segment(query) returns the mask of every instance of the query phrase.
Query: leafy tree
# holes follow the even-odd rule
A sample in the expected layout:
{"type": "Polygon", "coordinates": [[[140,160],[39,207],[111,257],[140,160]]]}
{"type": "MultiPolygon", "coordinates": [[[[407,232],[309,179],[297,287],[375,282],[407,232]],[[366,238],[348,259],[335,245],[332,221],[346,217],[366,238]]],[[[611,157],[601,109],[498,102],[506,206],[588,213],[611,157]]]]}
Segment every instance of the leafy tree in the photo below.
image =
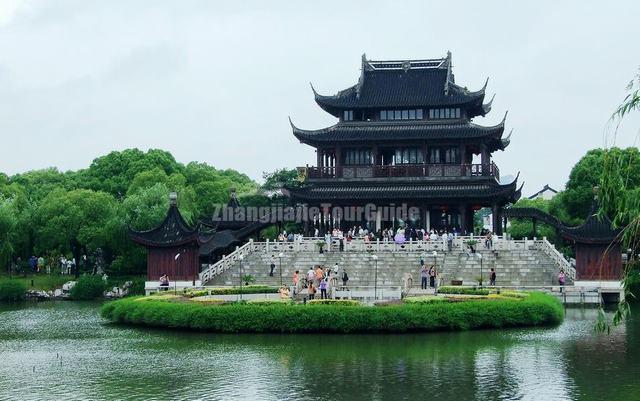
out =
{"type": "Polygon", "coordinates": [[[14,251],[13,238],[17,221],[14,212],[13,206],[11,201],[0,197],[0,268],[4,269],[8,269],[11,263],[11,259],[14,251]]]}
{"type": "Polygon", "coordinates": [[[575,165],[570,174],[563,197],[563,201],[566,207],[567,213],[572,217],[584,220],[590,213],[594,195],[593,188],[599,185],[605,168],[605,157],[611,157],[619,160],[620,163],[627,166],[628,179],[626,184],[630,187],[635,187],[640,186],[640,153],[637,148],[630,148],[624,149],[612,148],[607,150],[601,149],[595,149],[591,150],[575,165]]]}
{"type": "Polygon", "coordinates": [[[94,160],[88,169],[77,173],[76,180],[81,183],[83,188],[107,192],[118,198],[123,198],[135,176],[141,172],[153,170],[158,167],[168,175],[183,171],[183,166],[177,162],[170,153],[162,150],[152,149],[145,153],[137,149],[128,149],[120,152],[115,151],[94,160]]]}
{"type": "Polygon", "coordinates": [[[263,175],[264,183],[261,188],[266,191],[275,191],[284,187],[296,187],[300,185],[300,183],[298,180],[298,174],[296,169],[289,169],[283,168],[270,173],[264,172],[263,175]]]}
{"type": "MultiPolygon", "coordinates": [[[[531,239],[534,235],[539,238],[546,237],[553,242],[557,240],[556,230],[555,228],[539,222],[537,224],[535,235],[533,232],[533,222],[529,219],[511,219],[508,233],[515,239],[521,239],[527,237],[531,239]]],[[[536,208],[545,212],[550,213],[551,200],[546,200],[540,197],[539,198],[531,199],[525,198],[518,201],[513,207],[516,208],[536,208]]]]}
{"type": "Polygon", "coordinates": [[[89,249],[104,247],[109,245],[117,228],[116,211],[116,201],[112,196],[106,193],[82,189],[68,192],[61,190],[55,190],[42,200],[33,218],[35,225],[35,234],[37,243],[36,252],[43,253],[53,250],[61,252],[71,252],[79,264],[81,254],[89,249]]]}
{"type": "Polygon", "coordinates": [[[9,184],[16,184],[13,188],[14,192],[19,186],[29,201],[37,202],[41,200],[51,192],[58,189],[70,190],[75,188],[75,183],[69,175],[62,173],[55,168],[50,168],[41,170],[35,170],[13,176],[9,180],[9,184]]]}
{"type": "Polygon", "coordinates": [[[95,159],[88,169],[63,173],[54,168],[31,171],[11,176],[0,174],[0,266],[10,253],[25,259],[31,255],[56,255],[72,252],[78,261],[82,252],[90,253],[99,247],[107,264],[111,263],[109,273],[126,274],[145,271],[145,250],[131,242],[128,236],[128,227],[140,230],[150,229],[158,225],[166,215],[169,192],[177,191],[181,213],[190,223],[211,215],[215,204],[228,202],[232,187],[243,198],[265,201],[269,198],[256,194],[257,184],[245,175],[233,170],[218,170],[204,163],[190,163],[186,166],[179,163],[166,151],[153,149],[146,152],[136,149],[113,152],[95,159]],[[3,232],[10,234],[10,242],[5,241],[3,232]]]}
{"type": "MultiPolygon", "coordinates": [[[[159,183],[149,188],[139,190],[134,194],[126,198],[122,203],[122,208],[124,213],[123,220],[124,226],[129,226],[136,230],[147,230],[157,226],[162,222],[166,215],[169,207],[169,201],[168,194],[170,191],[164,183],[159,183]]],[[[193,221],[194,211],[195,206],[191,195],[186,197],[184,193],[178,193],[178,203],[182,216],[189,222],[193,221]]]]}
{"type": "MultiPolygon", "coordinates": [[[[640,252],[640,187],[638,183],[638,160],[636,156],[626,156],[613,148],[605,151],[603,159],[603,173],[601,177],[598,195],[600,205],[599,216],[606,215],[613,216],[613,222],[615,226],[623,228],[622,237],[623,249],[628,249],[628,259],[623,278],[624,296],[610,322],[606,319],[604,311],[600,310],[598,322],[596,324],[596,329],[602,331],[609,331],[611,324],[618,325],[630,314],[629,302],[634,296],[633,292],[640,289],[640,264],[637,259],[640,252]]],[[[640,74],[637,74],[627,87],[628,93],[623,102],[611,116],[610,121],[618,123],[630,113],[640,110],[640,74]]],[[[634,152],[637,156],[637,148],[634,152]]]]}

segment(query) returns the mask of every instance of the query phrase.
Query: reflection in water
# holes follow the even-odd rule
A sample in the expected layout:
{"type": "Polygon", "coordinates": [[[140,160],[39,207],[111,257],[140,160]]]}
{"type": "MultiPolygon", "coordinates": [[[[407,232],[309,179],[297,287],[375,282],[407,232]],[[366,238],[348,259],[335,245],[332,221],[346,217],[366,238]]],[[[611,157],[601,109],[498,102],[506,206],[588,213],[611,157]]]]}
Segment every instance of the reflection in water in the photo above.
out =
{"type": "Polygon", "coordinates": [[[594,310],[569,310],[566,322],[557,328],[398,335],[222,335],[127,328],[105,324],[97,315],[98,303],[51,302],[0,309],[0,399],[95,399],[116,400],[214,399],[317,400],[351,399],[358,400],[420,400],[434,397],[445,400],[473,400],[502,399],[507,400],[640,399],[640,387],[635,379],[640,371],[640,362],[631,355],[639,343],[640,326],[636,320],[608,336],[593,333],[594,310]]]}

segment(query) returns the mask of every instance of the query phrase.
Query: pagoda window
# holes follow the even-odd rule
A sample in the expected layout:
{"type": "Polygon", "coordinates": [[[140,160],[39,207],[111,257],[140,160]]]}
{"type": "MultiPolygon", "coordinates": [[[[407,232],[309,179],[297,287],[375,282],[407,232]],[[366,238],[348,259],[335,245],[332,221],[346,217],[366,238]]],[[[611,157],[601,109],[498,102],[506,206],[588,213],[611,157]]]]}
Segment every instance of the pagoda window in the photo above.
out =
{"type": "Polygon", "coordinates": [[[439,164],[440,162],[440,149],[436,148],[431,148],[429,154],[429,163],[432,164],[439,164]]]}
{"type": "Polygon", "coordinates": [[[440,147],[438,148],[431,148],[429,152],[429,163],[434,164],[460,164],[460,151],[459,147],[440,147]]]}
{"type": "Polygon", "coordinates": [[[429,119],[453,119],[461,117],[461,112],[460,108],[440,108],[438,109],[429,109],[429,119]]]}
{"type": "Polygon", "coordinates": [[[459,164],[460,162],[459,151],[459,147],[454,147],[446,149],[444,153],[445,157],[444,163],[455,164],[459,164]]]}
{"type": "Polygon", "coordinates": [[[372,164],[372,154],[371,149],[367,148],[348,148],[343,151],[344,153],[344,165],[368,165],[372,164]]]}
{"type": "Polygon", "coordinates": [[[395,149],[394,162],[395,165],[411,164],[423,164],[424,160],[422,149],[417,147],[409,147],[405,148],[399,148],[395,149]]]}
{"type": "Polygon", "coordinates": [[[379,120],[414,120],[423,118],[423,109],[405,109],[403,110],[381,110],[379,116],[379,120]]]}
{"type": "Polygon", "coordinates": [[[343,120],[346,121],[352,121],[353,119],[353,110],[345,110],[343,113],[343,120]]]}

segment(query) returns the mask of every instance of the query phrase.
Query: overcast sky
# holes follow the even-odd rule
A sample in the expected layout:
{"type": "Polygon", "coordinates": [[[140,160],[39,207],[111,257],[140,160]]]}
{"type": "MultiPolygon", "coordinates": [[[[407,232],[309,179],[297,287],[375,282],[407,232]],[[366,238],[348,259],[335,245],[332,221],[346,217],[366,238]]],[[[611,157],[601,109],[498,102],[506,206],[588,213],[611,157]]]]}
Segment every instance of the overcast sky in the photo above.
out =
{"type": "MultiPolygon", "coordinates": [[[[548,184],[561,190],[574,163],[589,149],[602,146],[608,117],[624,97],[625,88],[640,66],[640,1],[615,2],[557,1],[516,2],[384,1],[286,1],[178,1],[0,0],[0,170],[8,174],[52,166],[65,170],[87,167],[93,159],[110,151],[134,147],[168,149],[180,162],[204,161],[218,168],[234,168],[258,180],[264,171],[316,163],[313,148],[299,143],[291,133],[288,116],[301,128],[313,129],[335,124],[335,119],[315,105],[309,82],[321,93],[332,94],[357,82],[362,52],[372,59],[436,58],[452,51],[456,83],[477,91],[489,76],[488,96],[497,93],[491,114],[473,122],[494,126],[508,109],[507,130],[514,129],[510,147],[494,155],[503,175],[521,173],[527,195],[548,184]]],[[[621,126],[617,142],[621,146],[633,145],[640,125],[640,117],[634,115],[621,126]]]]}

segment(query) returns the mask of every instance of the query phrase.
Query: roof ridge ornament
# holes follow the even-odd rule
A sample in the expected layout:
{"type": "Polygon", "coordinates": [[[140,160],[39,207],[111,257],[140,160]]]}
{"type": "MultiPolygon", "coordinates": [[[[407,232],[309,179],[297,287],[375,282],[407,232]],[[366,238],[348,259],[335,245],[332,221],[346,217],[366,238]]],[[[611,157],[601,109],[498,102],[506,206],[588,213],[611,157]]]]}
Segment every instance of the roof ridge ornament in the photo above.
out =
{"type": "Polygon", "coordinates": [[[500,125],[504,125],[509,111],[508,109],[507,112],[506,110],[503,118],[500,124],[500,125]]]}
{"type": "Polygon", "coordinates": [[[445,96],[449,96],[449,84],[452,78],[452,55],[450,51],[447,51],[447,55],[445,61],[446,62],[447,74],[445,81],[444,88],[444,92],[445,96]]]}
{"type": "Polygon", "coordinates": [[[362,87],[364,82],[365,73],[368,63],[366,56],[366,53],[363,53],[361,59],[361,70],[357,85],[356,86],[356,98],[358,99],[360,98],[361,90],[362,87]]]}
{"type": "Polygon", "coordinates": [[[484,112],[483,116],[487,114],[491,111],[493,101],[494,101],[496,94],[494,93],[492,97],[488,103],[482,104],[483,114],[484,112]]]}

